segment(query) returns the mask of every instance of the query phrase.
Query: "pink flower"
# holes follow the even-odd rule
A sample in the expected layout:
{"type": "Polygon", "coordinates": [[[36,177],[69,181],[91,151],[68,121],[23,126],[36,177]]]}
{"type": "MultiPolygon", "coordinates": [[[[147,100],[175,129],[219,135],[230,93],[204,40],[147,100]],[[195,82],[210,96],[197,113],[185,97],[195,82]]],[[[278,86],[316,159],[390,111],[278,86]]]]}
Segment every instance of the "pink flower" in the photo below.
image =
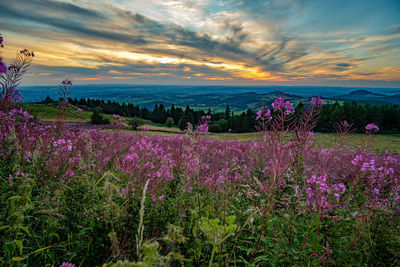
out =
{"type": "Polygon", "coordinates": [[[29,49],[24,49],[19,52],[20,54],[25,56],[28,57],[34,57],[34,51],[28,50],[29,49]]]}
{"type": "Polygon", "coordinates": [[[362,155],[358,155],[351,161],[353,165],[358,165],[363,159],[362,155]]]}
{"type": "Polygon", "coordinates": [[[259,119],[261,119],[262,115],[262,110],[258,110],[257,113],[257,118],[256,116],[257,121],[259,119]]]}
{"type": "Polygon", "coordinates": [[[375,124],[373,123],[369,123],[369,124],[365,126],[365,129],[367,134],[371,134],[375,132],[378,132],[379,131],[379,127],[375,124]]]}
{"type": "Polygon", "coordinates": [[[283,110],[285,115],[290,115],[288,114],[294,113],[293,103],[289,101],[285,101],[283,97],[277,97],[273,103],[272,102],[272,106],[275,111],[282,110],[283,110]]]}
{"type": "Polygon", "coordinates": [[[319,97],[312,97],[311,101],[310,102],[312,106],[316,106],[317,107],[321,106],[323,102],[322,98],[318,96],[319,97]]]}
{"type": "Polygon", "coordinates": [[[263,110],[258,110],[256,119],[259,120],[263,119],[267,119],[271,120],[272,118],[270,109],[267,109],[265,113],[264,114],[263,116],[263,110]]]}
{"type": "Polygon", "coordinates": [[[67,86],[71,86],[72,84],[71,80],[66,79],[60,83],[62,84],[60,85],[67,86]]]}
{"type": "Polygon", "coordinates": [[[0,60],[0,73],[6,73],[7,71],[7,66],[3,63],[1,57],[0,60]]]}
{"type": "Polygon", "coordinates": [[[197,128],[198,131],[201,132],[208,132],[209,127],[208,126],[208,122],[210,121],[211,117],[210,115],[205,115],[207,116],[202,116],[200,119],[199,124],[197,128]]]}

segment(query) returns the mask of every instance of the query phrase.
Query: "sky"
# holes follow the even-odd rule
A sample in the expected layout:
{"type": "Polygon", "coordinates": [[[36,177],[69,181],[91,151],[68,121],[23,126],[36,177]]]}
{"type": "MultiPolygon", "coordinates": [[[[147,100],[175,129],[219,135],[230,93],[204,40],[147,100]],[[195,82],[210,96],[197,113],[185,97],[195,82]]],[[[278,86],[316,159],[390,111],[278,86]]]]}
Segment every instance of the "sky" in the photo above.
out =
{"type": "Polygon", "coordinates": [[[312,85],[380,87],[400,87],[400,0],[185,0],[0,0],[0,33],[4,38],[4,47],[1,55],[6,63],[21,49],[26,48],[35,51],[35,57],[30,70],[24,78],[23,85],[55,85],[65,79],[70,79],[75,84],[142,84],[213,85],[312,85]]]}

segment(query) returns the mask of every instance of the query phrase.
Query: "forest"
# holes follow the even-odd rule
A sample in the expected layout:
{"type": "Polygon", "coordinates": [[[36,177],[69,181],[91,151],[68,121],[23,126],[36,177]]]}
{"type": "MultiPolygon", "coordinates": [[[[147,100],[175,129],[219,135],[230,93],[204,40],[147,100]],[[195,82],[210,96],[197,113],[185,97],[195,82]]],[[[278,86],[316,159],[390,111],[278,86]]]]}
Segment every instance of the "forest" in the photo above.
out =
{"type": "MultiPolygon", "coordinates": [[[[257,122],[256,117],[256,111],[249,109],[240,113],[233,113],[228,105],[224,112],[213,113],[211,109],[205,110],[195,110],[188,105],[184,108],[173,105],[167,109],[163,104],[156,104],[153,110],[142,108],[137,105],[114,102],[95,99],[70,99],[71,104],[81,108],[94,111],[95,110],[107,114],[117,114],[121,116],[136,117],[148,120],[157,123],[165,124],[168,118],[172,118],[173,124],[184,130],[188,122],[196,126],[203,115],[211,115],[211,120],[209,124],[209,131],[217,133],[230,131],[236,133],[252,132],[256,131],[257,122]]],[[[321,109],[320,113],[320,117],[314,131],[319,132],[334,132],[335,130],[333,126],[335,122],[346,121],[353,125],[353,129],[357,132],[365,132],[364,126],[368,123],[372,122],[380,126],[380,133],[400,133],[400,105],[381,105],[359,104],[354,101],[341,104],[338,101],[333,104],[324,104],[321,109]]],[[[296,108],[295,117],[299,117],[303,110],[309,108],[301,101],[296,108]]],[[[42,103],[46,104],[55,103],[51,98],[47,97],[42,103]]]]}

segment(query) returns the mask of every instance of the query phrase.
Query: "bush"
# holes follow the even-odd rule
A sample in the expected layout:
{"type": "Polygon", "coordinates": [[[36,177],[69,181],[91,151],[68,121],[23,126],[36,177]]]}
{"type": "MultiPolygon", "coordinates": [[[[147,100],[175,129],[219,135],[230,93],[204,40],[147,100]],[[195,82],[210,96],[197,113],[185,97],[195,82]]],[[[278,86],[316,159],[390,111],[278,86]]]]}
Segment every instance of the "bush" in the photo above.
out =
{"type": "Polygon", "coordinates": [[[209,132],[217,133],[221,132],[221,129],[219,125],[214,123],[212,124],[210,124],[209,127],[209,132]]]}
{"type": "Polygon", "coordinates": [[[174,121],[172,117],[168,117],[165,122],[165,125],[168,127],[172,127],[174,125],[174,121]]]}
{"type": "Polygon", "coordinates": [[[130,120],[128,124],[132,127],[133,130],[137,130],[138,127],[142,125],[144,125],[144,121],[142,119],[135,117],[134,118],[130,120]]]}
{"type": "Polygon", "coordinates": [[[108,119],[104,118],[102,114],[99,114],[101,113],[97,110],[94,110],[92,115],[91,118],[91,123],[94,124],[108,124],[110,123],[108,119]]]}
{"type": "Polygon", "coordinates": [[[192,123],[190,118],[187,116],[183,116],[178,122],[178,126],[182,131],[186,129],[187,128],[187,124],[190,123],[192,123]]]}

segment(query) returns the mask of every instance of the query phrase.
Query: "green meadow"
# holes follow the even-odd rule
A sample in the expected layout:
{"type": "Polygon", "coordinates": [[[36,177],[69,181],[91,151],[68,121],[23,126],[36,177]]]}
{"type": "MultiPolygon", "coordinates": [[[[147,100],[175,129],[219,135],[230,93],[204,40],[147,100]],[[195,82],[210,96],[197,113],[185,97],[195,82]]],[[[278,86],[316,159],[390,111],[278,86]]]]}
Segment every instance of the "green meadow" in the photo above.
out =
{"type": "MultiPolygon", "coordinates": [[[[382,153],[386,150],[396,152],[400,152],[400,134],[378,134],[373,137],[373,149],[375,152],[382,153]]],[[[22,104],[23,108],[37,119],[45,121],[56,121],[57,117],[57,107],[53,104],[22,104]]],[[[184,134],[177,126],[168,127],[163,124],[155,123],[145,119],[145,124],[137,130],[148,136],[173,136],[177,134],[184,134]],[[143,127],[147,127],[149,131],[143,131],[143,127]]],[[[209,133],[210,139],[231,140],[245,141],[257,139],[258,134],[254,132],[252,133],[209,133]]],[[[89,123],[92,112],[90,111],[86,111],[78,112],[76,107],[71,107],[67,109],[67,122],[76,122],[89,123]]],[[[331,147],[334,142],[336,137],[336,133],[315,133],[314,140],[317,146],[331,147]]],[[[362,133],[354,133],[346,135],[346,145],[356,147],[361,146],[367,142],[368,137],[362,133]]],[[[101,114],[112,122],[113,118],[112,115],[108,114],[101,114]]],[[[120,131],[134,132],[128,128],[122,129],[120,131]]],[[[129,120],[129,116],[124,118],[129,120]]]]}

